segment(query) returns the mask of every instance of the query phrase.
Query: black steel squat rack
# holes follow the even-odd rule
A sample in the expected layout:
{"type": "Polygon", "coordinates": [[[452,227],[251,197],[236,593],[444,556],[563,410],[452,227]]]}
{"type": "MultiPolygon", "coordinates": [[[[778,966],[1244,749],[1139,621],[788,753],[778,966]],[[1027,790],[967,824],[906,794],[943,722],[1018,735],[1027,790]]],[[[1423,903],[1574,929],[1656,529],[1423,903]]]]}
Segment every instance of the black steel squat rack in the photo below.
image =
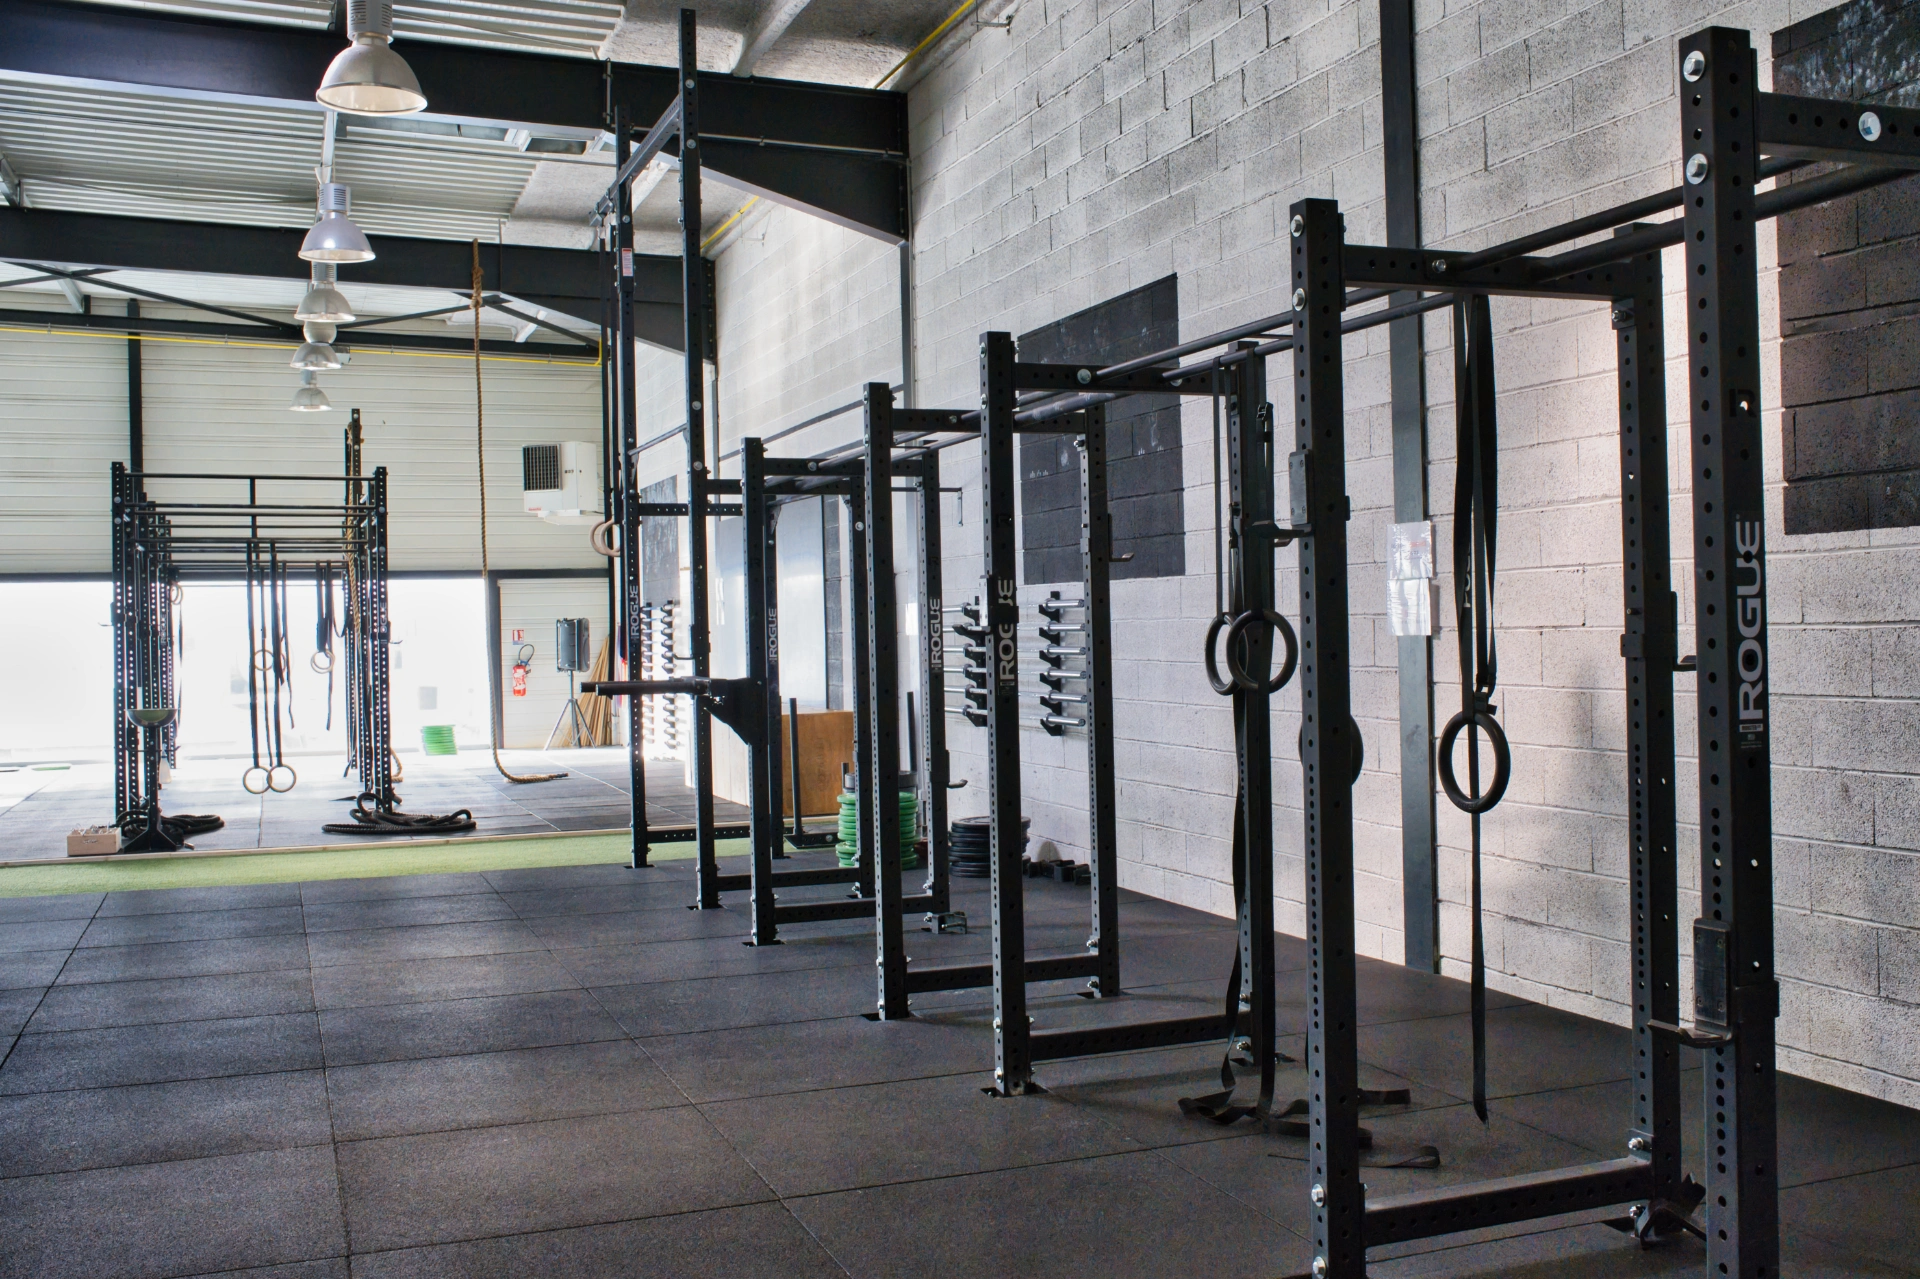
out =
{"type": "MultiPolygon", "coordinates": [[[[283,571],[338,571],[347,593],[344,603],[345,702],[351,768],[357,769],[360,789],[386,811],[394,808],[388,662],[387,472],[384,467],[362,476],[357,416],[347,433],[345,475],[265,475],[140,472],[115,462],[111,469],[116,820],[145,814],[153,780],[146,775],[140,740],[126,713],[135,707],[178,707],[174,668],[174,593],[185,581],[235,581],[273,558],[283,571]],[[176,500],[152,495],[149,483],[169,484],[189,482],[208,500],[176,500]],[[339,492],[338,500],[322,500],[319,485],[339,492]]],[[[165,755],[173,761],[176,721],[165,734],[165,755]]]]}

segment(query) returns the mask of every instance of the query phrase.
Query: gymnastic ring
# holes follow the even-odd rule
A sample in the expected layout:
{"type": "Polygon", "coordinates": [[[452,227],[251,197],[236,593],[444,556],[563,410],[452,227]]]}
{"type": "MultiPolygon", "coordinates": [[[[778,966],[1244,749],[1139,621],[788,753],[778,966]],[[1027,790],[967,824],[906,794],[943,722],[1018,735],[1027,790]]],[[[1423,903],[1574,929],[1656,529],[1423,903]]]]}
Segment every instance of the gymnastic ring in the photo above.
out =
{"type": "Polygon", "coordinates": [[[266,793],[270,785],[270,770],[260,766],[255,765],[243,771],[242,784],[247,793],[255,795],[262,795],[266,793]],[[251,780],[256,772],[261,776],[260,786],[256,789],[251,780]]]}
{"type": "Polygon", "coordinates": [[[1489,811],[1499,803],[1509,783],[1511,775],[1511,756],[1508,742],[1500,725],[1489,709],[1477,709],[1472,712],[1458,711],[1445,725],[1438,744],[1438,772],[1442,786],[1450,801],[1460,810],[1470,814],[1480,814],[1489,811]],[[1471,722],[1486,731],[1494,753],[1494,772],[1485,792],[1477,797],[1470,797],[1458,785],[1452,760],[1452,751],[1459,735],[1471,722]]]}
{"type": "Polygon", "coordinates": [[[617,520],[610,518],[593,525],[589,531],[588,539],[591,548],[600,555],[610,559],[619,557],[620,552],[611,547],[610,540],[603,540],[602,533],[609,532],[618,526],[617,520]]]}
{"type": "Polygon", "coordinates": [[[275,793],[287,793],[297,785],[297,772],[290,766],[280,763],[267,770],[268,776],[268,786],[275,793]],[[275,776],[279,771],[284,771],[288,774],[290,779],[285,786],[275,784],[275,776]]]}
{"type": "Polygon", "coordinates": [[[1298,643],[1296,634],[1284,616],[1272,609],[1263,608],[1244,612],[1228,627],[1224,644],[1229,675],[1235,686],[1245,691],[1269,694],[1279,691],[1290,681],[1298,665],[1298,643]],[[1250,676],[1240,665],[1237,654],[1237,645],[1248,627],[1258,622],[1266,622],[1284,642],[1286,653],[1279,672],[1264,684],[1250,676]]]}
{"type": "Polygon", "coordinates": [[[334,660],[332,654],[316,651],[310,659],[310,669],[317,673],[325,674],[334,671],[334,660]],[[322,666],[322,658],[325,658],[325,664],[322,666]]]}
{"type": "MultiPolygon", "coordinates": [[[[1357,784],[1364,769],[1366,755],[1363,735],[1355,719],[1350,715],[1348,720],[1352,746],[1350,752],[1350,784],[1357,784]]],[[[1304,759],[1304,723],[1297,736],[1297,750],[1304,759]]]]}
{"type": "Polygon", "coordinates": [[[1216,693],[1223,696],[1229,695],[1235,690],[1232,681],[1222,679],[1219,673],[1216,655],[1216,642],[1221,631],[1229,622],[1228,614],[1222,612],[1213,619],[1207,631],[1203,647],[1205,669],[1208,682],[1216,693]]]}
{"type": "Polygon", "coordinates": [[[264,646],[253,650],[252,657],[252,664],[255,670],[263,674],[269,674],[273,671],[274,659],[272,651],[264,646]]]}

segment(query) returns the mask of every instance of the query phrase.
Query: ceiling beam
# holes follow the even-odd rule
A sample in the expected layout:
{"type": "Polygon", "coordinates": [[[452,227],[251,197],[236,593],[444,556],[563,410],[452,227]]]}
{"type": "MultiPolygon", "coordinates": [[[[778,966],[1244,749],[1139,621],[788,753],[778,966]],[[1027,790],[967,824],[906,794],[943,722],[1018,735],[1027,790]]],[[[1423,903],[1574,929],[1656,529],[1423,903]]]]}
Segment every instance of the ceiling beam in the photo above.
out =
{"type": "Polygon", "coordinates": [[[764,8],[748,32],[732,69],[732,74],[737,77],[750,77],[757,63],[778,41],[792,24],[808,6],[811,0],[775,0],[764,8]]]}
{"type": "MultiPolygon", "coordinates": [[[[81,315],[0,308],[0,329],[43,329],[55,332],[81,330],[262,342],[294,350],[300,343],[299,336],[258,325],[134,317],[93,312],[81,315]]],[[[470,337],[343,331],[332,345],[341,350],[368,349],[422,350],[470,353],[474,345],[470,337]]],[[[482,354],[531,356],[591,364],[597,360],[597,350],[573,345],[483,339],[480,344],[482,354]]]]}
{"type": "MultiPolygon", "coordinates": [[[[297,257],[304,230],[195,223],[32,209],[0,208],[0,259],[115,270],[178,272],[306,281],[311,266],[297,257]]],[[[596,251],[483,243],[481,255],[484,288],[596,325],[602,320],[603,265],[596,251]]],[[[469,243],[372,235],[375,260],[347,266],[344,282],[471,292],[471,248],[469,243]]],[[[679,351],[682,342],[680,260],[676,257],[635,255],[637,336],[652,345],[679,351]]]]}
{"type": "MultiPolygon", "coordinates": [[[[56,0],[9,0],[0,6],[0,71],[115,91],[144,91],[252,102],[320,112],[313,90],[343,42],[334,34],[56,0]]],[[[809,209],[884,239],[904,237],[903,200],[888,194],[905,184],[899,160],[908,152],[906,98],[897,92],[701,72],[702,138],[818,149],[837,156],[841,179],[867,187],[848,198],[843,186],[783,192],[784,202],[809,209]],[[893,210],[880,225],[861,221],[866,209],[893,210]]],[[[397,45],[415,72],[430,103],[426,118],[589,133],[608,128],[608,105],[624,106],[633,121],[656,120],[677,96],[677,71],[670,68],[404,40],[397,45]]]]}

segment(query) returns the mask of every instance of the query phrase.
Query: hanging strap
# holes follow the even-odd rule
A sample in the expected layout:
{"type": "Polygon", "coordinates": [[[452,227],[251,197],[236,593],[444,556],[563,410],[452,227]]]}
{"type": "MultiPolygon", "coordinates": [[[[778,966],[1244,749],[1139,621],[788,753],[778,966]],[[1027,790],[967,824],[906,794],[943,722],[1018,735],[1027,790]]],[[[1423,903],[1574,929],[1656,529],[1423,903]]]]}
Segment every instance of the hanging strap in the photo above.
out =
{"type": "Polygon", "coordinates": [[[1453,564],[1462,707],[1443,728],[1438,751],[1439,777],[1450,802],[1469,815],[1471,838],[1471,1012],[1474,1110],[1484,1124],[1487,1120],[1486,1005],[1481,816],[1499,803],[1510,779],[1510,753],[1492,701],[1497,685],[1497,657],[1494,618],[1498,499],[1498,442],[1490,306],[1484,294],[1456,298],[1454,305],[1457,458],[1453,539],[1453,564]],[[1465,732],[1468,785],[1460,788],[1453,763],[1454,746],[1465,732]],[[1482,788],[1478,746],[1483,732],[1494,756],[1494,773],[1482,788]]]}

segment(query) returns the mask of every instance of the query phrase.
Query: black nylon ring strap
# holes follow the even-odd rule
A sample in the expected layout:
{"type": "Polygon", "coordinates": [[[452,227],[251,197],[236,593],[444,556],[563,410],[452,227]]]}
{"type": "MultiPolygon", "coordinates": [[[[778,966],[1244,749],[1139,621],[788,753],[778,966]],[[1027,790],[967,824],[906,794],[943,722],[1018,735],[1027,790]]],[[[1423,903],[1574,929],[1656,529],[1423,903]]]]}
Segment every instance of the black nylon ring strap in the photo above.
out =
{"type": "Polygon", "coordinates": [[[256,600],[258,553],[258,545],[250,541],[247,546],[245,566],[245,581],[247,636],[248,705],[251,754],[251,766],[243,771],[242,786],[249,794],[265,794],[269,784],[270,773],[261,763],[258,681],[259,677],[257,655],[258,624],[256,620],[256,600]],[[255,786],[253,780],[256,772],[259,776],[259,786],[255,786]]]}
{"type": "Polygon", "coordinates": [[[1511,776],[1508,742],[1494,717],[1492,698],[1497,685],[1497,654],[1493,618],[1498,506],[1498,436],[1490,302],[1485,295],[1457,296],[1453,307],[1457,454],[1453,540],[1453,563],[1462,706],[1443,731],[1438,760],[1442,783],[1450,802],[1469,814],[1471,835],[1471,1013],[1473,1048],[1473,1103],[1477,1117],[1487,1122],[1487,1061],[1481,817],[1501,800],[1511,776]],[[1477,740],[1484,729],[1495,756],[1494,775],[1482,791],[1477,740]],[[1463,730],[1467,740],[1468,787],[1460,789],[1452,761],[1452,748],[1463,730]]]}
{"type": "MultiPolygon", "coordinates": [[[[1225,646],[1228,674],[1234,685],[1247,691],[1271,694],[1283,688],[1293,676],[1297,667],[1299,650],[1297,637],[1291,625],[1283,615],[1272,609],[1261,608],[1244,612],[1227,627],[1225,646]],[[1267,624],[1284,643],[1285,657],[1277,673],[1264,682],[1247,672],[1240,661],[1239,652],[1248,627],[1258,623],[1267,624]]],[[[1212,647],[1209,643],[1209,658],[1212,654],[1212,647]]]]}

